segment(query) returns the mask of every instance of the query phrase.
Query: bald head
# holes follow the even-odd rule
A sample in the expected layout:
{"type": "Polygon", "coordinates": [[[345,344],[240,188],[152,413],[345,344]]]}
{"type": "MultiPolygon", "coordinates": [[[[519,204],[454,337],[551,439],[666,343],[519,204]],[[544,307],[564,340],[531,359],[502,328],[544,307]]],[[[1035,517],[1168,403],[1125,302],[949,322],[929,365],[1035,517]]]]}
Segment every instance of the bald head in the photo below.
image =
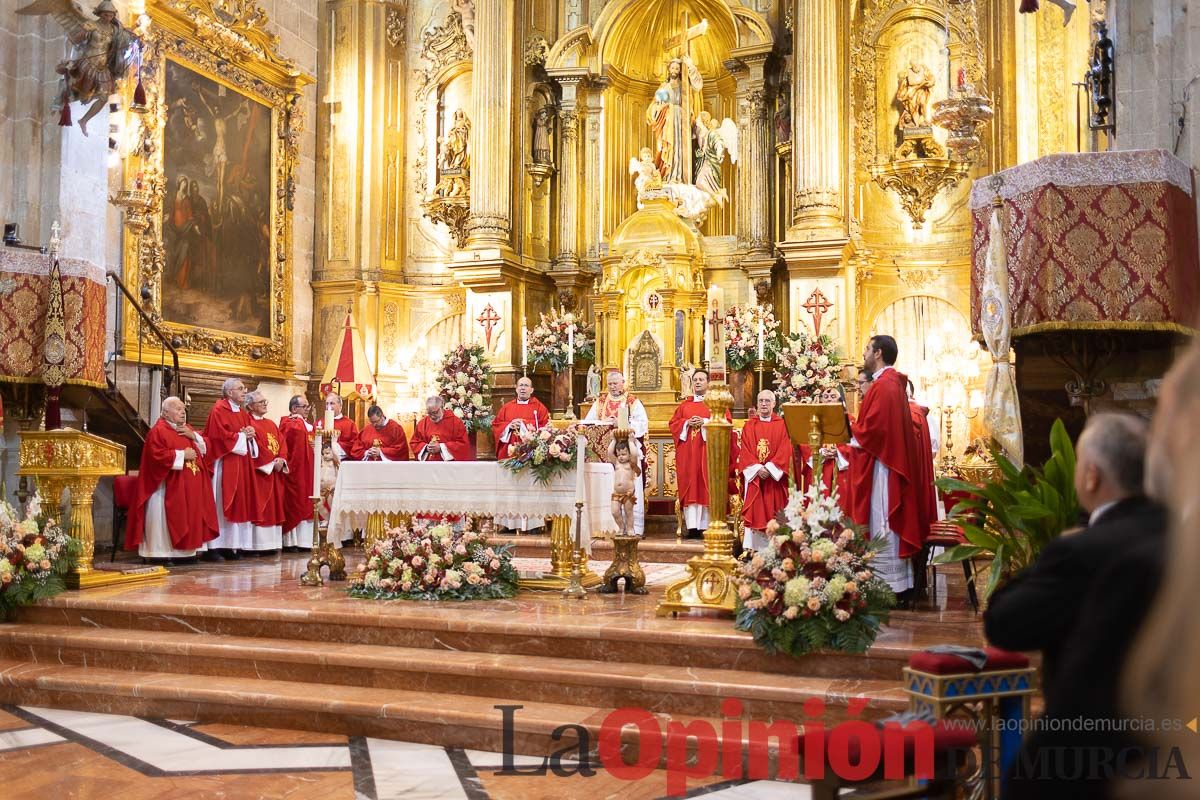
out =
{"type": "Polygon", "coordinates": [[[756,409],[760,417],[769,417],[774,411],[776,403],[776,396],[774,392],[770,390],[761,390],[757,396],[757,400],[756,409]]]}
{"type": "Polygon", "coordinates": [[[531,380],[527,377],[522,377],[516,381],[516,395],[519,400],[524,401],[529,400],[533,393],[533,385],[531,380]]]}
{"type": "Polygon", "coordinates": [[[1081,506],[1090,512],[1103,505],[1140,494],[1143,489],[1148,427],[1145,421],[1131,414],[1119,413],[1101,413],[1090,416],[1076,446],[1076,461],[1075,485],[1081,506]]]}

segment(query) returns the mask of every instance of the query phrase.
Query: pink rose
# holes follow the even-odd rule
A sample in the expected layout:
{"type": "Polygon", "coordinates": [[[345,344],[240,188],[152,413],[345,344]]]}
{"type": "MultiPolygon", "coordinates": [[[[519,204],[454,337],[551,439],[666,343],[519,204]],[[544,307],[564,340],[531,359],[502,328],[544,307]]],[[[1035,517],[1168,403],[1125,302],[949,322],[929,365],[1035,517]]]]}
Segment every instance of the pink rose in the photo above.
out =
{"type": "Polygon", "coordinates": [[[489,566],[492,570],[496,570],[500,569],[501,564],[498,559],[492,559],[489,566]]]}
{"type": "Polygon", "coordinates": [[[811,611],[815,612],[820,610],[821,606],[821,602],[819,598],[815,597],[810,597],[807,602],[807,608],[811,611]]]}
{"type": "Polygon", "coordinates": [[[768,536],[772,536],[776,534],[779,530],[780,526],[777,520],[772,519],[766,524],[765,531],[768,536]]]}
{"type": "Polygon", "coordinates": [[[799,606],[790,606],[785,609],[783,616],[787,619],[794,620],[798,616],[799,612],[799,606]]]}

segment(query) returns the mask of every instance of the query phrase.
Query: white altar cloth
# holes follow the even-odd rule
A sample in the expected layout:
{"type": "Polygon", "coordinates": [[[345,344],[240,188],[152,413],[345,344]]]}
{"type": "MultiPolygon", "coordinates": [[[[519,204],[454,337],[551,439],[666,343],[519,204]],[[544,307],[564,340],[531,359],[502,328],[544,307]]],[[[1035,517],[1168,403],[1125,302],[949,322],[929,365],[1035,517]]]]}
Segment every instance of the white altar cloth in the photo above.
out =
{"type": "MultiPolygon", "coordinates": [[[[550,516],[566,516],[574,526],[576,474],[574,470],[561,473],[546,486],[538,485],[530,473],[514,474],[495,462],[343,462],[339,470],[330,515],[329,541],[339,541],[345,529],[364,528],[371,513],[398,514],[439,514],[535,518],[550,516]]],[[[613,468],[610,463],[585,463],[585,499],[581,537],[585,550],[590,552],[591,531],[615,533],[617,527],[611,512],[611,496],[613,489],[613,468]]]]}

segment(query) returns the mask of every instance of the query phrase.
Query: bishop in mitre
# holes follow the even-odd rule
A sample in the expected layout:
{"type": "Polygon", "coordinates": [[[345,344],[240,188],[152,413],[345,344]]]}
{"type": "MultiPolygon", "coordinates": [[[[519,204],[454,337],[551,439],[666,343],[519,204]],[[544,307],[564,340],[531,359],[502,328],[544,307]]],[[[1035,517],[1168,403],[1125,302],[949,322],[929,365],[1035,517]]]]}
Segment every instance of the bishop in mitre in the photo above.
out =
{"type": "Polygon", "coordinates": [[[636,499],[633,518],[633,534],[639,536],[644,535],[645,515],[644,478],[645,474],[645,447],[644,438],[648,432],[649,426],[648,415],[641,401],[626,391],[624,375],[620,371],[612,370],[607,375],[608,391],[591,406],[583,422],[607,424],[615,427],[620,423],[626,424],[639,441],[641,456],[641,470],[642,480],[636,482],[636,499]]]}

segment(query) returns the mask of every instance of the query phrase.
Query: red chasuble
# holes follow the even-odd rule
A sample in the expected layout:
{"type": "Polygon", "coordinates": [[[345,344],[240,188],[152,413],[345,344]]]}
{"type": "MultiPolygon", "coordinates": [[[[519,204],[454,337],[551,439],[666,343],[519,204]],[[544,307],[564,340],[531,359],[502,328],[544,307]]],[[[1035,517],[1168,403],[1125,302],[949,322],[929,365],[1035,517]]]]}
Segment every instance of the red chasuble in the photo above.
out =
{"type": "Polygon", "coordinates": [[[356,423],[352,420],[344,416],[339,416],[334,419],[334,429],[338,431],[338,437],[337,442],[344,453],[344,458],[353,459],[353,452],[359,433],[356,423]]]}
{"type": "MultiPolygon", "coordinates": [[[[824,494],[828,495],[834,485],[834,474],[837,470],[836,488],[838,495],[838,504],[845,515],[853,519],[853,490],[850,467],[838,470],[838,462],[836,458],[825,458],[822,467],[824,494]]],[[[794,475],[803,477],[803,487],[806,492],[813,479],[810,449],[807,445],[799,445],[794,447],[794,475]]],[[[848,445],[837,445],[838,454],[848,462],[852,462],[854,448],[848,445]]]]}
{"type": "Polygon", "coordinates": [[[769,422],[764,422],[756,415],[747,420],[742,430],[737,467],[739,472],[744,472],[747,468],[757,464],[774,464],[783,473],[779,481],[771,477],[755,477],[746,482],[743,518],[746,527],[761,530],[785,507],[788,501],[788,473],[792,452],[792,445],[782,418],[774,414],[769,422]]]}
{"type": "MultiPolygon", "coordinates": [[[[474,461],[475,456],[471,448],[463,421],[448,411],[443,414],[441,421],[435,422],[427,416],[418,421],[414,429],[412,444],[413,453],[419,460],[422,449],[436,437],[439,444],[444,445],[453,459],[457,461],[474,461]]],[[[440,448],[438,452],[423,459],[429,461],[444,461],[440,448]]]]}
{"type": "Polygon", "coordinates": [[[235,412],[227,399],[222,398],[211,409],[203,434],[209,450],[207,458],[209,464],[215,465],[220,461],[222,472],[222,489],[223,511],[226,521],[230,523],[254,522],[259,505],[256,495],[253,458],[249,455],[233,455],[232,450],[236,444],[239,432],[250,424],[250,414],[243,408],[235,412]]]}
{"type": "Polygon", "coordinates": [[[258,515],[253,521],[257,526],[267,527],[282,525],[286,516],[285,506],[286,476],[280,469],[265,473],[261,468],[272,463],[277,457],[286,459],[287,455],[278,426],[270,419],[258,419],[251,415],[251,422],[257,433],[258,455],[254,460],[254,474],[258,503],[258,515]]]}
{"type": "Polygon", "coordinates": [[[907,377],[890,367],[873,381],[863,400],[856,422],[852,424],[852,432],[865,457],[852,458],[852,480],[854,495],[854,520],[869,525],[874,463],[880,460],[889,470],[888,501],[888,526],[900,539],[900,557],[910,557],[918,551],[928,531],[921,531],[918,504],[915,500],[916,452],[916,439],[906,391],[907,377]]]}
{"type": "MultiPolygon", "coordinates": [[[[352,454],[353,460],[364,460],[368,450],[378,445],[385,458],[390,461],[405,461],[410,460],[409,446],[407,437],[402,427],[394,420],[388,419],[382,430],[376,429],[373,425],[369,424],[362,429],[354,443],[352,454]]],[[[380,460],[373,457],[370,460],[380,460]]]]}
{"type": "Polygon", "coordinates": [[[929,409],[910,400],[909,406],[914,428],[916,444],[916,481],[921,512],[920,525],[923,540],[927,536],[931,526],[937,519],[937,496],[934,484],[934,471],[932,457],[932,442],[928,419],[929,409]]]}
{"type": "Polygon", "coordinates": [[[493,421],[492,427],[496,450],[496,459],[501,460],[508,457],[510,446],[517,442],[515,434],[510,437],[510,442],[502,442],[501,438],[509,424],[516,420],[524,420],[529,428],[537,430],[546,425],[550,419],[550,412],[537,398],[531,397],[529,401],[523,404],[516,400],[509,401],[502,406],[493,421]]]}
{"type": "MultiPolygon", "coordinates": [[[[680,403],[669,421],[669,427],[676,445],[676,464],[680,506],[697,505],[707,505],[709,501],[707,457],[707,444],[702,434],[703,428],[693,428],[687,431],[687,441],[682,439],[687,422],[693,415],[709,420],[711,412],[704,402],[693,397],[680,403]]],[[[731,415],[727,412],[727,420],[732,421],[731,415]]]]}
{"type": "Polygon", "coordinates": [[[194,550],[217,537],[218,531],[212,484],[212,473],[198,447],[189,439],[180,434],[164,419],[159,419],[148,433],[143,449],[136,490],[127,521],[126,549],[135,551],[144,539],[146,502],[165,481],[165,517],[173,548],[180,550],[194,550]],[[197,452],[197,460],[184,463],[181,470],[173,470],[177,452],[190,447],[197,452]]]}
{"type": "Polygon", "coordinates": [[[288,469],[284,483],[284,513],[283,528],[284,532],[290,531],[306,520],[311,520],[313,515],[311,498],[313,493],[313,441],[314,435],[307,422],[300,416],[290,416],[280,420],[279,428],[288,469]]]}

